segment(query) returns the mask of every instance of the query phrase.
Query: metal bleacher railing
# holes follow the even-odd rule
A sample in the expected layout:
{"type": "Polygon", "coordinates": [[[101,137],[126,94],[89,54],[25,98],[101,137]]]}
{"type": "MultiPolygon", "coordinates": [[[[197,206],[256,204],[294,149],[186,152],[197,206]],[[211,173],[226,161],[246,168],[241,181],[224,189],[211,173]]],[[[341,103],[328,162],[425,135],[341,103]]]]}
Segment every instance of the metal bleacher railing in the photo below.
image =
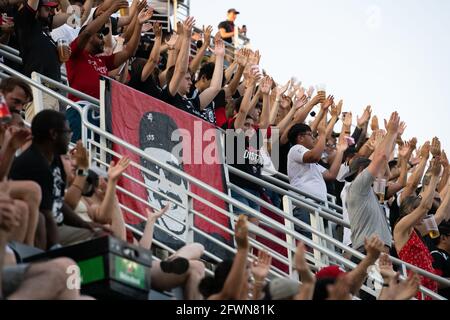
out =
{"type": "MultiPolygon", "coordinates": [[[[178,205],[186,210],[187,221],[176,221],[185,224],[189,231],[187,239],[183,239],[158,225],[155,227],[188,244],[192,242],[196,233],[230,253],[235,253],[235,248],[215,238],[196,227],[193,222],[195,217],[205,220],[232,236],[234,232],[231,228],[225,227],[194,209],[192,200],[196,200],[214,209],[222,215],[228,217],[230,221],[235,221],[236,217],[232,212],[231,205],[244,210],[259,220],[259,225],[250,225],[250,232],[279,245],[287,251],[287,256],[252,238],[249,242],[253,248],[267,250],[274,259],[288,267],[288,273],[272,265],[269,277],[289,277],[297,279],[292,260],[296,247],[296,241],[300,240],[313,249],[313,254],[307,253],[307,259],[312,268],[316,270],[330,264],[337,264],[348,269],[355,269],[355,263],[343,257],[342,253],[347,252],[361,259],[365,256],[334,238],[330,222],[325,228],[325,221],[331,222],[344,228],[350,228],[349,224],[343,220],[341,207],[336,205],[334,197],[330,196],[325,204],[321,204],[317,199],[289,185],[286,181],[286,177],[280,174],[266,177],[262,180],[241,172],[229,165],[225,165],[225,170],[231,172],[279,194],[283,197],[284,211],[248,193],[240,187],[227,182],[228,188],[247,197],[278,216],[284,219],[284,223],[277,222],[269,217],[246,206],[220,191],[178,169],[151,157],[140,149],[114,136],[89,122],[87,115],[90,110],[101,110],[101,101],[84,94],[37,73],[33,73],[31,79],[0,63],[0,78],[15,76],[27,82],[33,89],[35,112],[43,110],[42,99],[42,92],[51,95],[63,103],[79,111],[82,117],[82,140],[90,151],[91,165],[107,168],[106,155],[120,156],[107,146],[116,144],[179,177],[200,188],[203,192],[212,194],[227,203],[230,210],[225,210],[206,200],[200,195],[189,190],[186,193],[188,200],[186,205],[169,196],[151,188],[126,173],[123,178],[141,186],[154,193],[158,193],[165,199],[178,205]],[[311,225],[308,225],[294,217],[292,213],[293,208],[300,206],[311,211],[311,225]],[[84,108],[65,97],[63,93],[70,93],[84,100],[84,108]],[[294,226],[300,226],[314,235],[312,240],[294,231],[294,226]],[[286,235],[286,240],[280,239],[260,227],[265,226],[286,235]],[[101,137],[100,143],[88,137],[88,130],[97,134],[101,137]],[[60,94],[42,84],[47,82],[60,90],[60,94]]],[[[405,277],[407,270],[412,270],[443,285],[450,286],[449,280],[430,273],[392,257],[390,259],[399,267],[405,277]]],[[[383,281],[376,272],[370,272],[369,276],[373,284],[362,289],[375,297],[383,281]]],[[[0,45],[0,55],[20,63],[18,53],[8,46],[0,45]]],[[[118,191],[151,208],[156,209],[147,199],[143,199],[119,186],[118,191]]],[[[132,166],[159,180],[160,176],[137,163],[132,163],[132,166]]],[[[143,215],[121,204],[121,209],[125,212],[145,221],[146,219],[143,215]]],[[[437,300],[445,300],[444,298],[422,286],[420,292],[437,300]]],[[[213,261],[220,262],[221,258],[210,252],[206,252],[206,256],[213,261]]],[[[155,244],[173,253],[173,250],[165,244],[155,240],[155,244]]],[[[131,225],[127,225],[128,229],[139,234],[143,233],[131,225]]],[[[256,258],[250,253],[250,259],[256,258]]]]}

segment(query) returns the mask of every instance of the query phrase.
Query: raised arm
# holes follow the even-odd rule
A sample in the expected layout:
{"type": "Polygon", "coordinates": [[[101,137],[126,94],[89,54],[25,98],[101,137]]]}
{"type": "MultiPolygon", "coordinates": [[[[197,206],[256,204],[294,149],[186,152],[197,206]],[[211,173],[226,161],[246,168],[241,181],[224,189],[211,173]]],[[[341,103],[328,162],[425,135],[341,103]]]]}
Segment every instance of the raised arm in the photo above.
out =
{"type": "Polygon", "coordinates": [[[418,185],[425,171],[426,165],[428,161],[429,157],[430,148],[431,148],[430,142],[427,141],[421,148],[419,153],[420,157],[420,161],[415,169],[413,174],[409,178],[407,182],[406,186],[400,196],[400,203],[409,196],[413,194],[417,188],[418,185]]]}
{"type": "Polygon", "coordinates": [[[439,161],[433,159],[431,162],[431,167],[432,177],[430,182],[422,196],[422,199],[419,207],[401,219],[396,225],[393,233],[396,246],[398,250],[404,246],[408,240],[410,235],[409,233],[411,229],[415,226],[421,221],[431,208],[432,206],[439,175],[441,170],[441,166],[439,161]]]}
{"type": "Polygon", "coordinates": [[[334,96],[330,95],[327,99],[322,102],[321,109],[319,113],[316,117],[311,126],[312,133],[315,133],[319,124],[325,117],[326,120],[326,114],[327,116],[328,109],[334,102],[334,96]]]}
{"type": "Polygon", "coordinates": [[[443,151],[442,150],[441,159],[441,163],[443,167],[443,171],[440,182],[438,186],[438,192],[442,192],[446,186],[449,179],[450,172],[449,163],[446,153],[443,151]]]}
{"type": "Polygon", "coordinates": [[[449,221],[450,219],[450,188],[447,188],[446,194],[436,213],[435,218],[437,224],[439,225],[444,221],[449,221]]]}
{"type": "Polygon", "coordinates": [[[259,300],[263,298],[262,291],[266,281],[265,281],[269,273],[272,260],[272,258],[268,252],[261,250],[259,250],[257,259],[254,260],[251,269],[252,274],[254,279],[253,292],[252,297],[253,295],[253,300],[259,300]]]}
{"type": "Polygon", "coordinates": [[[153,72],[158,64],[160,59],[160,53],[162,38],[162,28],[160,24],[156,22],[156,23],[153,24],[153,30],[155,35],[153,47],[149,57],[142,71],[141,77],[141,81],[145,82],[148,78],[153,72]]]}
{"type": "Polygon", "coordinates": [[[280,131],[280,135],[283,137],[284,135],[288,133],[288,128],[293,121],[294,116],[298,111],[299,109],[304,108],[304,107],[307,102],[307,98],[308,97],[304,96],[302,98],[297,100],[294,105],[289,112],[276,126],[280,131]]]}
{"type": "Polygon", "coordinates": [[[252,95],[254,91],[256,80],[258,76],[258,70],[254,69],[256,70],[251,70],[246,81],[246,90],[242,101],[241,106],[236,117],[234,125],[235,129],[242,129],[244,125],[247,116],[253,107],[251,101],[252,95]]]}
{"type": "Polygon", "coordinates": [[[190,64],[190,68],[191,72],[195,74],[198,70],[201,64],[202,60],[205,55],[206,51],[210,45],[211,43],[211,34],[213,30],[212,26],[208,26],[207,28],[203,27],[204,40],[203,44],[200,49],[199,48],[194,58],[191,62],[190,64]]]}
{"type": "Polygon", "coordinates": [[[387,197],[385,198],[389,199],[406,186],[407,182],[408,164],[408,160],[407,156],[409,152],[410,148],[409,144],[405,144],[400,150],[399,155],[400,171],[400,175],[395,183],[389,185],[387,191],[387,197]]]}
{"type": "MultiPolygon", "coordinates": [[[[64,196],[64,202],[74,211],[82,197],[82,193],[86,182],[87,176],[81,176],[77,175],[72,183],[67,189],[64,196]]],[[[71,156],[75,159],[77,170],[81,170],[86,171],[89,169],[89,157],[88,152],[83,145],[81,141],[78,141],[75,148],[71,151],[71,156]]]]}
{"type": "MultiPolygon", "coordinates": [[[[270,119],[269,121],[271,125],[274,125],[278,114],[280,103],[282,96],[288,89],[290,85],[290,81],[288,81],[286,85],[282,86],[278,86],[274,89],[276,93],[276,97],[273,105],[270,112],[270,119]]],[[[292,119],[292,114],[291,117],[292,119]]]]}
{"type": "Polygon", "coordinates": [[[372,235],[369,239],[365,239],[365,245],[366,255],[364,259],[358,264],[356,268],[346,274],[350,279],[351,288],[350,290],[353,294],[357,294],[364,282],[367,277],[368,273],[367,272],[368,268],[374,264],[380,255],[385,249],[384,243],[379,239],[377,235],[372,235]]]}
{"type": "Polygon", "coordinates": [[[267,129],[270,125],[270,92],[273,82],[272,78],[268,76],[266,76],[262,81],[260,85],[261,89],[261,93],[263,97],[263,106],[260,118],[259,127],[262,129],[267,129]]]}
{"type": "Polygon", "coordinates": [[[139,12],[138,18],[136,20],[133,34],[131,38],[123,50],[119,52],[114,55],[114,68],[118,68],[120,66],[124,63],[134,55],[138,47],[141,36],[142,25],[152,17],[153,13],[153,8],[146,8],[139,12]]]}
{"type": "Polygon", "coordinates": [[[87,44],[91,36],[95,34],[105,25],[112,14],[121,8],[128,7],[128,2],[125,0],[109,0],[104,2],[110,6],[98,17],[90,22],[77,38],[78,44],[77,46],[78,50],[83,50],[87,44]]]}
{"type": "Polygon", "coordinates": [[[388,131],[382,142],[377,147],[374,153],[374,157],[371,163],[368,168],[369,173],[374,177],[377,177],[382,169],[384,169],[384,165],[390,155],[392,147],[396,140],[400,123],[400,118],[397,112],[394,112],[391,116],[390,120],[387,126],[388,131]]]}
{"type": "Polygon", "coordinates": [[[315,275],[313,274],[308,265],[306,259],[306,250],[304,244],[300,241],[296,248],[295,259],[295,267],[302,283],[300,286],[298,294],[293,298],[296,300],[312,300],[314,293],[316,281],[315,275]]]}
{"type": "Polygon", "coordinates": [[[178,22],[176,32],[173,33],[168,41],[166,41],[166,44],[168,52],[168,56],[166,65],[166,69],[160,73],[159,79],[162,86],[166,85],[166,77],[168,70],[172,67],[176,65],[179,55],[182,46],[184,42],[184,38],[183,36],[184,32],[183,27],[183,23],[178,22]]]}
{"type": "Polygon", "coordinates": [[[170,205],[168,205],[159,212],[153,212],[147,209],[146,208],[147,220],[146,225],[141,239],[139,242],[139,246],[140,246],[148,250],[150,250],[152,246],[153,239],[154,227],[158,219],[164,215],[170,208],[170,205]]]}
{"type": "Polygon", "coordinates": [[[175,66],[174,74],[171,81],[168,85],[169,91],[172,96],[175,96],[178,91],[180,85],[182,80],[185,76],[188,71],[188,67],[190,51],[190,41],[191,37],[192,29],[195,23],[194,17],[188,17],[184,23],[183,26],[182,43],[180,53],[178,56],[175,66]]]}
{"type": "Polygon", "coordinates": [[[210,297],[210,300],[239,300],[241,293],[242,282],[247,281],[245,269],[247,264],[247,258],[249,249],[248,232],[247,217],[242,215],[241,215],[236,223],[235,232],[235,237],[237,248],[237,252],[234,258],[233,264],[222,289],[219,293],[210,297]]]}
{"type": "Polygon", "coordinates": [[[200,99],[200,106],[202,110],[208,106],[214,99],[218,94],[222,88],[223,74],[223,67],[224,63],[225,49],[223,40],[216,36],[215,40],[215,44],[214,53],[216,57],[215,66],[213,76],[209,87],[201,93],[199,97],[200,99]]]}
{"type": "Polygon", "coordinates": [[[90,15],[93,5],[93,0],[86,0],[83,6],[83,10],[84,12],[82,16],[80,18],[80,24],[83,25],[86,21],[90,15]]]}

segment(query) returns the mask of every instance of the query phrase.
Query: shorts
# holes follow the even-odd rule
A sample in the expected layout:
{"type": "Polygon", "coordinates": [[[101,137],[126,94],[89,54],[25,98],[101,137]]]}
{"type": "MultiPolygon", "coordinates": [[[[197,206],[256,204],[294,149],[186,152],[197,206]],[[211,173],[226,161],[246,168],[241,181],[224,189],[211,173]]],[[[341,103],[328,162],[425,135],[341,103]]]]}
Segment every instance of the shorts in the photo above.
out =
{"type": "MultiPolygon", "coordinates": [[[[253,209],[258,212],[260,212],[260,205],[240,194],[232,190],[231,193],[231,197],[236,200],[253,209]]],[[[237,215],[241,215],[242,214],[247,216],[248,217],[253,217],[253,215],[237,207],[233,206],[233,213],[237,215]]],[[[252,189],[241,188],[245,191],[259,198],[260,198],[260,192],[256,190],[252,189]]]]}
{"type": "Polygon", "coordinates": [[[2,295],[4,298],[14,293],[20,286],[24,280],[27,272],[31,264],[20,264],[15,266],[8,266],[3,268],[2,275],[2,286],[3,290],[2,295]]]}

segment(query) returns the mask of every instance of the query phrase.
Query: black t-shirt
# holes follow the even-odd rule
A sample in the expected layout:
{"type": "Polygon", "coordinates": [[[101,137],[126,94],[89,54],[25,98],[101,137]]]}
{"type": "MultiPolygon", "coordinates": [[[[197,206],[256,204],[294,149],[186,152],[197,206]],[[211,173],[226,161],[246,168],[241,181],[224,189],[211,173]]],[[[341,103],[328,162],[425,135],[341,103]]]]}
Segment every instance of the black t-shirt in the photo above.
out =
{"type": "Polygon", "coordinates": [[[288,155],[291,148],[291,146],[289,142],[285,144],[280,144],[279,149],[279,158],[280,156],[279,163],[279,172],[285,175],[287,175],[287,169],[288,155]]]}
{"type": "MultiPolygon", "coordinates": [[[[431,254],[433,258],[433,266],[435,270],[439,272],[440,276],[449,279],[450,277],[450,254],[447,252],[441,249],[437,249],[433,251],[432,250],[431,254]]],[[[439,294],[447,298],[448,299],[450,299],[450,288],[443,288],[438,291],[439,294]]]]}
{"type": "MultiPolygon", "coordinates": [[[[218,27],[219,29],[223,28],[225,29],[227,33],[232,32],[234,32],[235,27],[234,22],[230,21],[227,20],[220,23],[218,27]]],[[[223,40],[229,43],[232,43],[232,37],[228,37],[230,38],[223,38],[223,40]]]]}
{"type": "MultiPolygon", "coordinates": [[[[215,109],[215,104],[213,100],[207,107],[202,110],[199,109],[201,115],[200,116],[202,119],[213,124],[216,124],[215,109]]],[[[190,93],[189,94],[190,99],[193,99],[198,98],[200,102],[200,94],[198,90],[193,86],[190,93]]]]}
{"type": "Polygon", "coordinates": [[[141,80],[142,73],[142,69],[140,72],[136,73],[133,74],[129,83],[127,84],[131,87],[141,92],[151,96],[157,99],[161,99],[161,89],[155,82],[152,76],[150,75],[145,82],[141,80]]]}
{"type": "MultiPolygon", "coordinates": [[[[231,138],[227,136],[225,146],[226,162],[237,169],[257,178],[261,178],[261,170],[263,166],[263,159],[260,154],[260,150],[264,143],[264,139],[262,132],[259,128],[255,128],[256,131],[251,141],[248,137],[244,137],[244,130],[236,130],[234,126],[235,119],[230,119],[228,126],[229,129],[233,129],[235,134],[231,138]],[[229,154],[227,146],[233,144],[233,155],[229,154]],[[241,150],[239,141],[245,141],[244,145],[241,146],[245,149],[241,150]]],[[[250,189],[261,191],[261,187],[258,185],[246,179],[236,175],[230,172],[229,176],[230,178],[230,182],[241,188],[250,189]]],[[[227,135],[232,132],[227,131],[227,135]]]]}
{"type": "Polygon", "coordinates": [[[165,102],[174,106],[179,109],[194,115],[202,119],[202,113],[200,109],[200,101],[198,95],[191,99],[183,97],[178,93],[174,96],[171,95],[169,91],[169,84],[162,90],[161,96],[161,100],[165,102]]]}
{"type": "Polygon", "coordinates": [[[42,26],[41,22],[36,19],[36,12],[32,8],[25,4],[22,9],[18,11],[14,19],[15,27],[15,31],[18,40],[20,53],[23,60],[23,68],[25,75],[30,76],[33,71],[40,73],[56,81],[61,81],[61,75],[59,58],[56,44],[51,37],[49,29],[42,26]]]}
{"type": "Polygon", "coordinates": [[[48,162],[39,150],[32,144],[28,149],[15,159],[12,165],[10,173],[10,178],[13,180],[30,180],[38,183],[41,188],[42,194],[42,199],[40,205],[40,210],[48,210],[52,211],[57,224],[61,224],[63,220],[62,208],[64,199],[65,185],[66,176],[62,162],[59,156],[55,156],[53,163],[49,167],[48,162]]]}

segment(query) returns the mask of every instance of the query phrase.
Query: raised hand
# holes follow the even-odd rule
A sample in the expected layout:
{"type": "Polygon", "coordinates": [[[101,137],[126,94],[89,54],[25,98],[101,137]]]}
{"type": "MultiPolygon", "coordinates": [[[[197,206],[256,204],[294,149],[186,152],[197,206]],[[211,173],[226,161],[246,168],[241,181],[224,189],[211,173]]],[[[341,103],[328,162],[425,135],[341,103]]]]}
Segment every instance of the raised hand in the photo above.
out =
{"type": "Polygon", "coordinates": [[[7,146],[15,151],[22,147],[23,145],[32,140],[32,135],[30,129],[26,128],[20,128],[12,126],[5,131],[5,132],[3,144],[4,147],[7,146]]]}
{"type": "Polygon", "coordinates": [[[110,165],[108,172],[108,176],[109,180],[116,183],[129,166],[131,161],[128,157],[123,157],[116,165],[114,161],[111,162],[110,165]]]}
{"type": "Polygon", "coordinates": [[[308,100],[307,96],[305,95],[304,95],[300,98],[296,99],[294,106],[295,109],[297,110],[303,107],[307,104],[308,100]]]}
{"type": "Polygon", "coordinates": [[[328,109],[334,102],[334,96],[330,95],[329,95],[322,104],[321,107],[323,111],[324,109],[324,111],[328,109]]]}
{"type": "Polygon", "coordinates": [[[399,128],[398,131],[398,136],[401,137],[404,133],[407,127],[405,122],[400,122],[399,128]]]}
{"type": "Polygon", "coordinates": [[[119,0],[121,1],[111,1],[111,4],[112,12],[115,12],[121,9],[125,9],[129,7],[128,1],[124,0],[119,0]]]}
{"type": "Polygon", "coordinates": [[[419,154],[420,157],[424,158],[429,159],[429,157],[431,146],[429,141],[427,141],[421,148],[419,154]]]}
{"type": "Polygon", "coordinates": [[[400,125],[400,118],[397,112],[395,112],[391,114],[391,116],[389,122],[386,123],[386,129],[388,133],[392,134],[397,135],[400,125]]]}
{"type": "Polygon", "coordinates": [[[378,118],[376,115],[372,118],[371,125],[371,130],[374,131],[378,131],[379,129],[379,125],[378,118]]]}
{"type": "Polygon", "coordinates": [[[383,278],[385,283],[388,283],[391,279],[392,278],[396,276],[396,272],[393,269],[393,265],[388,255],[384,253],[382,253],[378,261],[378,265],[380,273],[383,278]]]}
{"type": "Polygon", "coordinates": [[[258,253],[258,258],[254,260],[251,267],[251,271],[256,281],[264,281],[267,277],[269,273],[271,265],[272,259],[271,255],[268,252],[261,250],[258,253]]]}
{"type": "Polygon", "coordinates": [[[410,159],[406,159],[407,156],[410,151],[411,146],[410,146],[409,142],[405,142],[399,149],[399,157],[404,159],[408,161],[410,159]]]}
{"type": "Polygon", "coordinates": [[[431,170],[431,174],[436,177],[440,177],[439,176],[441,172],[441,163],[440,156],[437,156],[437,157],[431,160],[430,166],[431,170]]]}
{"type": "Polygon", "coordinates": [[[203,25],[204,42],[208,47],[211,43],[211,35],[213,31],[213,27],[209,25],[205,30],[205,28],[203,25]]]}
{"type": "Polygon", "coordinates": [[[449,167],[449,161],[447,157],[446,152],[443,150],[442,149],[441,156],[441,164],[443,167],[445,169],[449,167]]]}
{"type": "Polygon", "coordinates": [[[196,22],[194,17],[189,17],[184,21],[183,26],[184,36],[190,39],[192,34],[193,26],[194,28],[195,22],[196,22]]]}
{"type": "Polygon", "coordinates": [[[344,117],[343,122],[344,126],[349,127],[351,127],[353,118],[352,113],[353,112],[347,112],[344,117]]]}
{"type": "Polygon", "coordinates": [[[236,56],[236,60],[237,62],[240,66],[245,68],[247,66],[250,54],[250,50],[248,49],[241,49],[237,52],[236,56]]]}
{"type": "Polygon", "coordinates": [[[305,246],[303,242],[299,242],[296,249],[295,256],[295,267],[298,273],[301,277],[301,281],[304,283],[311,283],[315,281],[315,278],[308,265],[306,259],[306,250],[305,246]]]}
{"type": "Polygon", "coordinates": [[[177,33],[173,33],[168,41],[166,41],[166,43],[169,48],[170,49],[174,49],[175,46],[177,42],[179,35],[177,33]]]}
{"type": "Polygon", "coordinates": [[[347,150],[349,146],[348,144],[348,140],[346,139],[339,139],[339,141],[337,145],[337,149],[336,149],[338,153],[343,153],[347,150]]]}
{"type": "Polygon", "coordinates": [[[374,235],[369,238],[371,239],[365,239],[365,247],[367,254],[366,253],[367,258],[373,261],[373,263],[378,259],[380,255],[383,251],[385,247],[384,242],[379,239],[377,235],[374,235]]]}
{"type": "Polygon", "coordinates": [[[413,150],[415,150],[417,146],[417,138],[413,137],[415,138],[412,138],[409,142],[410,148],[413,150]]]}
{"type": "Polygon", "coordinates": [[[288,90],[291,85],[291,80],[290,80],[283,86],[277,86],[276,89],[276,93],[277,97],[281,97],[284,93],[285,94],[287,90],[288,90]]]}
{"type": "Polygon", "coordinates": [[[271,77],[267,76],[266,76],[262,81],[260,85],[262,95],[269,95],[272,87],[273,81],[271,77]]]}
{"type": "Polygon", "coordinates": [[[220,38],[215,38],[215,46],[213,50],[212,51],[216,57],[224,57],[225,55],[225,46],[224,41],[220,38]]]}
{"type": "Polygon", "coordinates": [[[155,28],[153,26],[151,23],[147,22],[143,24],[141,30],[142,33],[146,33],[155,28]]]}
{"type": "Polygon", "coordinates": [[[311,99],[311,102],[314,106],[320,103],[325,101],[326,99],[326,95],[324,94],[326,93],[320,92],[318,94],[311,99]]]}
{"type": "Polygon", "coordinates": [[[249,71],[248,73],[244,75],[245,81],[245,85],[247,88],[254,85],[259,79],[260,77],[259,69],[257,66],[253,66],[249,71]]]}
{"type": "Polygon", "coordinates": [[[154,24],[153,22],[153,31],[156,38],[162,38],[162,27],[159,22],[155,22],[154,24]]]}
{"type": "Polygon", "coordinates": [[[249,246],[248,233],[248,226],[247,217],[244,215],[240,215],[236,223],[235,228],[235,239],[238,249],[241,249],[248,250],[249,246]]]}
{"type": "Polygon", "coordinates": [[[361,128],[369,122],[372,112],[371,105],[367,106],[363,113],[361,117],[357,116],[357,125],[360,129],[361,128]]]}
{"type": "Polygon", "coordinates": [[[82,141],[78,141],[74,149],[72,149],[70,153],[72,158],[74,158],[76,163],[77,168],[86,170],[89,169],[89,154],[87,150],[83,145],[82,141]]]}
{"type": "MultiPolygon", "coordinates": [[[[308,97],[311,98],[315,91],[315,88],[312,86],[310,86],[307,92],[308,97]]],[[[321,101],[323,101],[322,99],[321,101]]]]}
{"type": "Polygon", "coordinates": [[[341,99],[337,106],[333,104],[330,111],[332,117],[337,119],[340,116],[342,108],[343,103],[341,99]]]}
{"type": "Polygon", "coordinates": [[[434,158],[435,157],[440,156],[441,152],[441,145],[440,140],[436,137],[434,137],[431,144],[431,148],[430,151],[434,158]]]}
{"type": "Polygon", "coordinates": [[[147,218],[149,222],[154,223],[165,214],[168,212],[171,207],[171,205],[170,203],[160,211],[158,212],[152,211],[148,209],[146,209],[147,218]]]}
{"type": "Polygon", "coordinates": [[[146,22],[152,18],[154,10],[152,7],[148,7],[141,10],[138,15],[138,20],[141,25],[142,25],[146,22]]]}

